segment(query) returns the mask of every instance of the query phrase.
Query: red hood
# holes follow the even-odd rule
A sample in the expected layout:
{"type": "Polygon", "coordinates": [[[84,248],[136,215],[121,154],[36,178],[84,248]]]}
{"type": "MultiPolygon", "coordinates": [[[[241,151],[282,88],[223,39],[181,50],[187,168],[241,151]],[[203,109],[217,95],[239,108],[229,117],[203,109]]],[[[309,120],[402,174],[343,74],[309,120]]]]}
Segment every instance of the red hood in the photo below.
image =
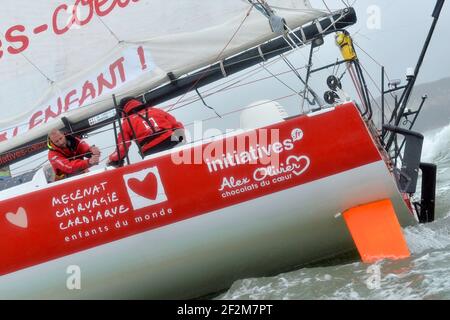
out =
{"type": "Polygon", "coordinates": [[[140,106],[142,106],[142,104],[139,100],[135,99],[132,99],[125,104],[124,109],[123,109],[125,113],[129,114],[135,109],[140,106]]]}
{"type": "Polygon", "coordinates": [[[69,135],[66,135],[67,143],[68,144],[64,147],[59,147],[54,144],[48,136],[47,141],[47,146],[50,151],[53,151],[58,152],[64,154],[62,155],[70,156],[73,151],[77,150],[78,146],[81,142],[80,138],[73,137],[69,135]]]}

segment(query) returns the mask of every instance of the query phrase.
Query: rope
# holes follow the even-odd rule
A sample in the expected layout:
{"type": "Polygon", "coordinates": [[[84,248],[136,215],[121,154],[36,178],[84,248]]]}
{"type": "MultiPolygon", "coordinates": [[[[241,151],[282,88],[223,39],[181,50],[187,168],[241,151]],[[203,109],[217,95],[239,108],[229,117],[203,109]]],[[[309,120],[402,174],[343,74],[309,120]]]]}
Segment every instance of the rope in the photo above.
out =
{"type": "Polygon", "coordinates": [[[326,3],[325,0],[322,0],[322,2],[326,8],[329,12],[329,13],[333,13],[332,12],[326,3]]]}
{"type": "MultiPolygon", "coordinates": [[[[22,52],[20,52],[20,55],[29,63],[48,81],[53,84],[54,82],[50,77],[45,74],[37,65],[22,52]]],[[[17,47],[12,44],[13,43],[8,42],[8,44],[12,47],[17,50],[17,47]]],[[[6,39],[5,35],[2,33],[1,33],[4,39],[6,39]]]]}
{"type": "MultiPolygon", "coordinates": [[[[222,118],[247,109],[251,107],[252,108],[256,106],[263,105],[267,103],[267,101],[256,105],[248,106],[241,107],[235,110],[222,114],[222,118]]],[[[270,100],[271,102],[283,100],[297,95],[298,94],[291,94],[289,95],[283,96],[270,100]]],[[[37,169],[35,168],[20,172],[14,175],[19,175],[30,172],[35,171],[40,169],[44,165],[40,165],[37,169]]],[[[172,129],[167,129],[159,132],[150,134],[140,138],[142,139],[156,135],[166,132],[172,129]]],[[[116,148],[116,144],[112,145],[109,145],[98,149],[101,151],[109,149],[116,148]]],[[[216,116],[215,116],[201,120],[204,122],[210,121],[219,118],[216,116]]],[[[34,160],[22,165],[18,167],[21,168],[37,160],[34,160]]],[[[188,127],[195,124],[195,122],[192,122],[184,126],[188,127]]],[[[195,140],[189,143],[191,144],[203,140],[201,139],[195,140]]],[[[125,143],[132,142],[135,140],[133,139],[129,140],[123,142],[125,143]]],[[[42,155],[37,159],[42,159],[48,155],[42,155]]],[[[77,155],[76,157],[68,158],[70,160],[82,155],[77,155]]],[[[43,164],[47,163],[47,159],[43,164]]],[[[113,129],[107,129],[110,131],[113,129]]],[[[104,157],[102,161],[106,159],[104,157]]],[[[15,170],[18,168],[13,169],[15,170]]]]}
{"type": "MultiPolygon", "coordinates": [[[[367,70],[364,66],[360,65],[364,71],[366,75],[367,75],[374,85],[380,94],[381,96],[382,92],[382,91],[380,87],[379,88],[376,82],[371,76],[367,70]]],[[[392,109],[389,103],[386,100],[386,104],[388,108],[389,113],[390,112],[392,112],[392,109]]]]}
{"type": "MultiPolygon", "coordinates": [[[[265,80],[271,77],[267,77],[239,85],[235,85],[243,80],[236,81],[230,85],[220,89],[210,94],[210,95],[246,85],[265,80]]],[[[220,57],[237,34],[248,17],[253,7],[252,5],[248,11],[245,17],[231,38],[219,54],[218,57],[220,57]]],[[[283,59],[292,70],[285,72],[277,74],[279,75],[291,72],[295,73],[301,80],[300,74],[296,71],[303,68],[295,68],[283,55],[283,59]]],[[[193,101],[180,107],[174,108],[186,95],[187,91],[183,96],[179,98],[177,102],[168,108],[168,112],[169,111],[185,107],[195,102],[199,101],[199,99],[193,101]]],[[[298,95],[298,92],[279,79],[278,77],[267,69],[263,64],[261,67],[282,83],[289,89],[296,93],[293,95],[298,95]]],[[[111,33],[116,39],[116,40],[120,42],[120,40],[108,26],[98,17],[101,22],[111,33]]],[[[105,99],[94,103],[88,104],[84,106],[79,108],[80,109],[88,107],[94,105],[97,103],[108,101],[105,99]]],[[[93,136],[105,132],[112,130],[113,129],[107,129],[105,130],[87,135],[88,137],[93,136]]],[[[26,147],[14,149],[8,152],[11,152],[31,147],[26,145],[26,147]]],[[[113,123],[116,120],[110,120],[112,121],[102,124],[102,127],[113,123]]],[[[300,43],[304,43],[298,38],[298,36],[289,29],[294,36],[298,39],[300,43]]],[[[197,84],[204,76],[201,76],[193,86],[194,88],[197,84]]],[[[262,71],[263,70],[256,70],[254,74],[258,73],[262,71]]],[[[204,120],[207,121],[216,118],[215,117],[204,120]]],[[[294,43],[298,49],[299,48],[291,38],[290,40],[294,43]]],[[[339,21],[342,17],[332,24],[333,25],[339,21]]],[[[323,31],[325,31],[332,27],[330,26],[323,31]]],[[[241,110],[237,110],[230,113],[237,112],[241,110]]],[[[210,68],[205,71],[205,73],[210,70],[210,68]]],[[[74,133],[80,133],[83,131],[79,131],[74,133]]],[[[278,62],[278,59],[272,63],[278,62]]],[[[43,143],[43,141],[40,142],[35,144],[43,143]]],[[[94,129],[97,126],[93,126],[94,129]]],[[[96,125],[99,127],[101,125],[96,125]]],[[[276,101],[277,99],[272,100],[276,101]]],[[[260,67],[256,68],[260,69],[260,67]]],[[[213,89],[209,89],[209,91],[213,89]]]]}
{"type": "MultiPolygon", "coordinates": [[[[253,70],[236,78],[243,78],[240,80],[233,79],[225,83],[234,82],[229,85],[212,92],[208,94],[203,93],[203,97],[208,97],[215,94],[222,92],[249,85],[262,81],[267,80],[273,77],[264,77],[250,81],[237,85],[239,83],[248,78],[253,76],[258,73],[265,70],[262,66],[258,66],[257,70],[253,70]]],[[[34,144],[18,148],[12,149],[10,151],[6,152],[0,154],[1,155],[26,149],[31,147],[36,146],[46,141],[46,138],[34,144]]],[[[113,124],[116,119],[110,119],[112,120],[102,124],[97,124],[92,126],[91,129],[100,128],[113,124]]],[[[90,137],[107,132],[113,129],[105,129],[84,135],[87,137],[90,137]]],[[[174,109],[180,109],[188,106],[196,102],[201,101],[198,98],[190,102],[180,106],[174,109]]],[[[293,72],[290,70],[274,74],[278,76],[293,72]]],[[[85,131],[84,130],[73,131],[74,135],[81,134],[85,131]]],[[[281,60],[281,57],[274,61],[270,62],[269,65],[275,64],[281,60]]],[[[207,92],[224,85],[222,84],[214,87],[206,91],[207,92]]],[[[296,69],[299,70],[304,67],[296,69]]],[[[126,117],[122,118],[126,120],[126,117]]]]}
{"type": "Polygon", "coordinates": [[[106,23],[96,14],[96,16],[98,19],[110,33],[117,41],[119,44],[121,41],[118,37],[106,23]]]}
{"type": "MultiPolygon", "coordinates": [[[[244,18],[241,22],[238,27],[235,31],[230,39],[225,46],[220,52],[216,58],[215,61],[219,60],[223,53],[233,40],[236,36],[249,16],[254,6],[252,5],[247,12],[244,18]]],[[[182,95],[168,111],[170,111],[184,98],[186,94],[196,87],[199,82],[205,77],[206,73],[205,71],[205,75],[201,76],[197,80],[186,93],[182,95]]]]}
{"type": "Polygon", "coordinates": [[[293,92],[297,94],[300,94],[297,91],[284,82],[278,77],[269,70],[268,69],[264,67],[265,70],[270,74],[277,80],[287,88],[293,92]]]}

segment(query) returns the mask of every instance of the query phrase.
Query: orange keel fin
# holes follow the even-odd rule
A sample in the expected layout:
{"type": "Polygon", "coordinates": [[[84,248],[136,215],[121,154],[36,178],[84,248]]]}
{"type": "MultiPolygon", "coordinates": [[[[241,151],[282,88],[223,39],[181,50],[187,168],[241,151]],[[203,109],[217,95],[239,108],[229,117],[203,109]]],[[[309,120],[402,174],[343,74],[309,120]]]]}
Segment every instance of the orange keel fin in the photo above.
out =
{"type": "Polygon", "coordinates": [[[400,259],[409,257],[410,253],[392,204],[390,200],[387,199],[351,208],[343,213],[344,219],[355,243],[363,262],[372,263],[381,259],[400,259]]]}

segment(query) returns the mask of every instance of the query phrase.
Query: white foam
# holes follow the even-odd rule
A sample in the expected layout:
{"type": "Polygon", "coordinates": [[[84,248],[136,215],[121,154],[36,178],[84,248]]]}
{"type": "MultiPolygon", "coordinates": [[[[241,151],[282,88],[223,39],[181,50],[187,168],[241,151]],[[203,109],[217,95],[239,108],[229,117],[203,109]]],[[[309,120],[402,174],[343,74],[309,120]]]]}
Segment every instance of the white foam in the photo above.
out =
{"type": "Polygon", "coordinates": [[[432,162],[437,164],[450,163],[450,124],[436,131],[431,132],[425,135],[425,138],[423,148],[423,160],[428,162],[432,162]]]}
{"type": "Polygon", "coordinates": [[[428,224],[405,228],[404,233],[409,248],[412,254],[419,254],[427,250],[436,249],[443,249],[450,246],[450,217],[448,216],[432,223],[428,224]]]}

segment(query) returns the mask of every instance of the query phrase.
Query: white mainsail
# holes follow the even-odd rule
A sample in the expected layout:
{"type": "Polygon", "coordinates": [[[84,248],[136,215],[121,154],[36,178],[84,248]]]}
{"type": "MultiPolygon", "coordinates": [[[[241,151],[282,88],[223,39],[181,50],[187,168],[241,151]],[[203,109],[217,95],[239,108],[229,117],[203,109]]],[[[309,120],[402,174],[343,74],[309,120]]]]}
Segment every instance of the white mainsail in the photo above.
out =
{"type": "MultiPolygon", "coordinates": [[[[112,107],[112,93],[120,96],[138,94],[167,82],[169,72],[179,76],[231,56],[277,36],[272,32],[268,19],[245,0],[182,0],[52,0],[33,2],[26,0],[3,0],[0,15],[0,75],[1,79],[0,94],[1,115],[0,120],[0,153],[24,144],[46,134],[50,128],[63,126],[60,118],[64,116],[75,122],[100,113],[112,107]]],[[[267,3],[275,8],[276,14],[284,18],[291,28],[298,27],[323,15],[322,11],[313,9],[308,0],[271,0],[267,3]]]]}

